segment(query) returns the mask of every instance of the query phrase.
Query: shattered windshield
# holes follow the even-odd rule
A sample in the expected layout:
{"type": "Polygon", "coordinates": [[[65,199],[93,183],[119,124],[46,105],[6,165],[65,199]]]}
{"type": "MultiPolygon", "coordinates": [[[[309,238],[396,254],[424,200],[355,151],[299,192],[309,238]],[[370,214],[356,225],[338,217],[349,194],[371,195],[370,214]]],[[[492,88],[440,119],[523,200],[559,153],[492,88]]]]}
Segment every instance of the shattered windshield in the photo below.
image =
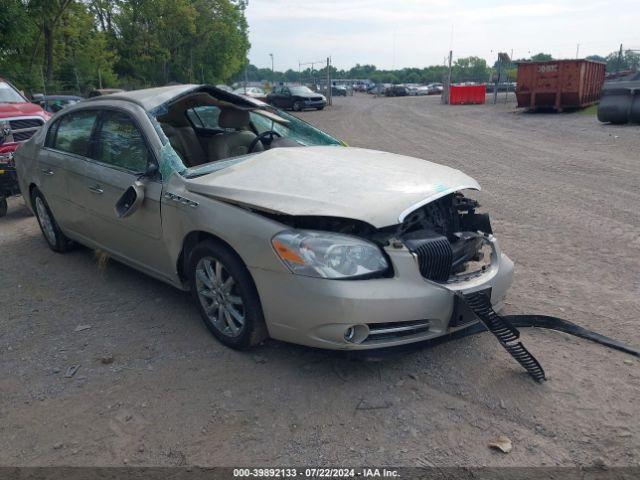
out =
{"type": "Polygon", "coordinates": [[[284,138],[288,138],[296,141],[302,145],[309,146],[343,145],[343,143],[324,132],[301,120],[294,116],[279,110],[255,110],[250,113],[251,121],[256,130],[259,134],[267,131],[272,130],[279,134],[284,138]]]}
{"type": "MultiPolygon", "coordinates": [[[[230,135],[235,135],[238,131],[251,130],[257,135],[272,131],[280,136],[274,140],[285,139],[289,141],[287,147],[296,146],[346,146],[342,142],[294,116],[269,106],[251,107],[230,106],[222,103],[216,105],[200,105],[184,110],[182,114],[189,122],[194,136],[202,135],[206,142],[214,139],[223,141],[230,135]],[[249,112],[249,124],[241,129],[220,125],[221,108],[249,112]]],[[[169,105],[163,104],[147,113],[163,145],[161,154],[160,169],[163,178],[167,178],[174,172],[189,178],[205,175],[223,169],[252,157],[255,153],[243,154],[238,156],[210,157],[204,152],[205,158],[195,162],[189,157],[195,153],[179,141],[179,134],[185,129],[178,123],[179,130],[171,123],[174,119],[169,105]]],[[[279,148],[275,143],[270,148],[279,148]]]]}

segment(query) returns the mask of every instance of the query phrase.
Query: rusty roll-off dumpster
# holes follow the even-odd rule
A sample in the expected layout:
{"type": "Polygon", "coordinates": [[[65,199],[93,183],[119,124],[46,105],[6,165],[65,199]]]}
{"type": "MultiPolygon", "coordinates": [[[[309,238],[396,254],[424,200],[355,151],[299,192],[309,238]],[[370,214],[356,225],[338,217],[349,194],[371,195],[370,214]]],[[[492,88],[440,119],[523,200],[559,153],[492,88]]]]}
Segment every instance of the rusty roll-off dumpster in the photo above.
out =
{"type": "Polygon", "coordinates": [[[518,107],[532,109],[553,109],[557,111],[568,109],[582,108],[594,104],[599,100],[605,76],[605,63],[588,60],[555,60],[540,62],[526,62],[518,63],[516,93],[518,107]]]}

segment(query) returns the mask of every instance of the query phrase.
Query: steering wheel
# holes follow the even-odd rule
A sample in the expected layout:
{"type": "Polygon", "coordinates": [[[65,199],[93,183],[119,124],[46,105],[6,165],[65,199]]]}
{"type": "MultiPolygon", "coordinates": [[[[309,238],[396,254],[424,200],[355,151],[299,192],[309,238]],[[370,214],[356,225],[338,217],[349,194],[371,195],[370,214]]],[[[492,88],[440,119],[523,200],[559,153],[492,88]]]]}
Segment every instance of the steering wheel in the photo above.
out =
{"type": "Polygon", "coordinates": [[[261,141],[265,146],[269,146],[273,141],[277,137],[281,139],[282,135],[275,131],[271,130],[267,130],[267,131],[260,133],[251,143],[248,148],[248,153],[252,153],[258,142],[261,141]]]}

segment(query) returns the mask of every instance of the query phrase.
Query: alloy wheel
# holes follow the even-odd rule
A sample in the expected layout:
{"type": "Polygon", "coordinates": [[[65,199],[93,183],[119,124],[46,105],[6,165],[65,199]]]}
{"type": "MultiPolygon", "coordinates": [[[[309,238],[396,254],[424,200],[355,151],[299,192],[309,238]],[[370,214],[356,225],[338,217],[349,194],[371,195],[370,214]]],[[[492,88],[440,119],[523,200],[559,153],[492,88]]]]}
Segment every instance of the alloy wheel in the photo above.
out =
{"type": "Polygon", "coordinates": [[[238,290],[238,284],[234,278],[220,261],[212,257],[202,257],[196,265],[195,280],[198,298],[208,319],[219,332],[228,337],[235,337],[241,334],[246,323],[246,314],[243,300],[238,290]]]}
{"type": "Polygon", "coordinates": [[[40,196],[37,196],[35,200],[36,209],[36,213],[40,222],[44,235],[48,242],[52,245],[56,245],[56,235],[53,224],[52,220],[49,214],[46,206],[40,196]]]}

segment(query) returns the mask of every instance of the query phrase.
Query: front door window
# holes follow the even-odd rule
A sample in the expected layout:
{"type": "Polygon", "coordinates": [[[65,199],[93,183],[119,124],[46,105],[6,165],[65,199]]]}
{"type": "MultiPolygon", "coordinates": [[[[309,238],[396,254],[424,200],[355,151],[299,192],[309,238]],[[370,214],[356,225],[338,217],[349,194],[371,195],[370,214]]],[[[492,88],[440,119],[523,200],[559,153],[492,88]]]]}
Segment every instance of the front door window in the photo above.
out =
{"type": "Polygon", "coordinates": [[[150,160],[150,154],[141,132],[125,112],[106,112],[97,136],[96,160],[105,164],[135,173],[144,173],[150,160]]]}

